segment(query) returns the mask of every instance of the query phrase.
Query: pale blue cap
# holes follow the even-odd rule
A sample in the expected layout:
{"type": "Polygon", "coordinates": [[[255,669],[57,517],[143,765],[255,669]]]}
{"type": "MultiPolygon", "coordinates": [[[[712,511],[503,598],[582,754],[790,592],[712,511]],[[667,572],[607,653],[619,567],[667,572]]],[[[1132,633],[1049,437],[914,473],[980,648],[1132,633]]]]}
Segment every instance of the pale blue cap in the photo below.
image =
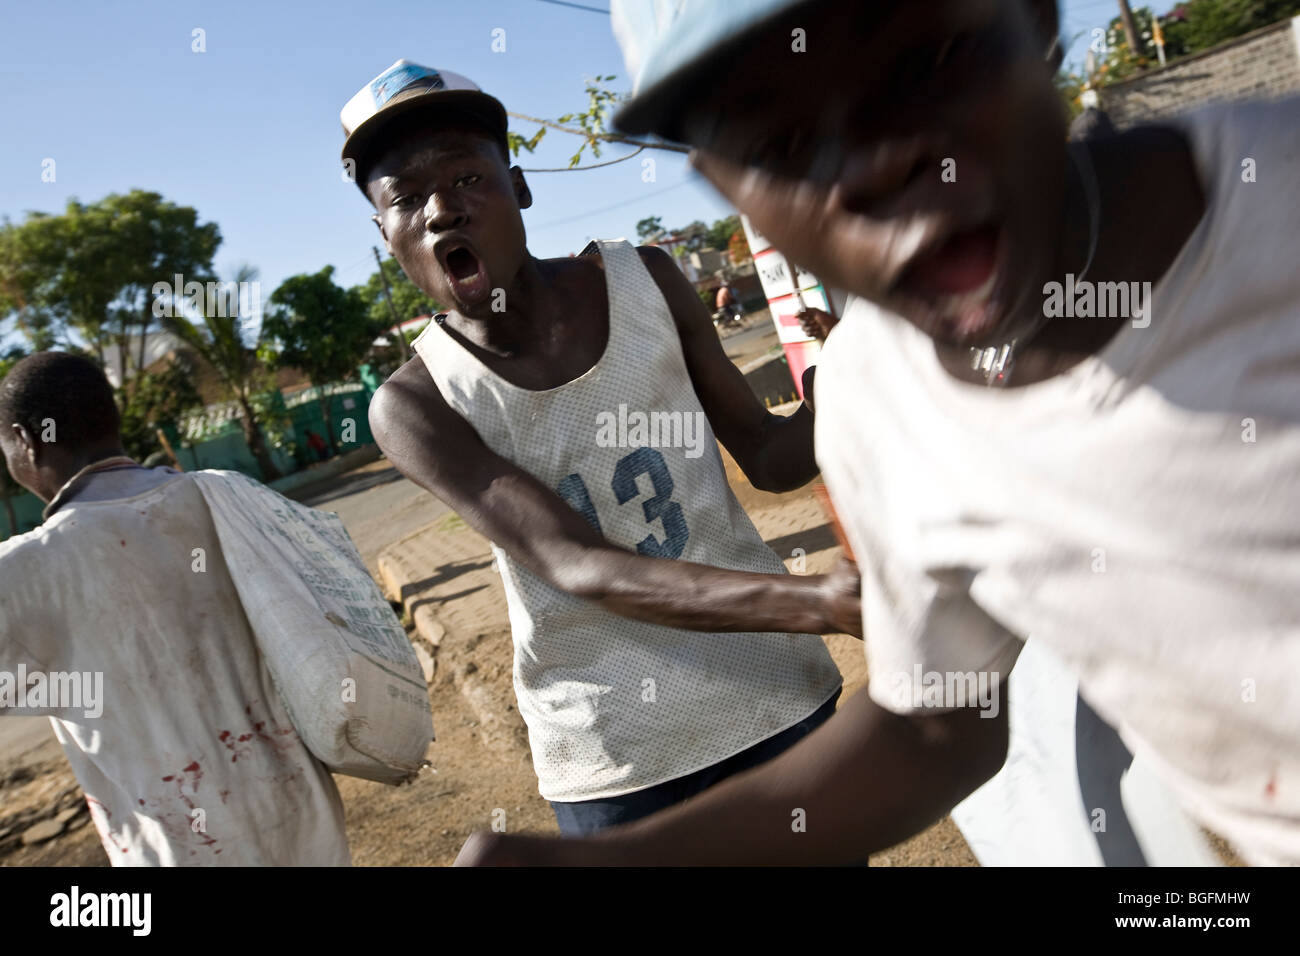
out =
{"type": "Polygon", "coordinates": [[[618,112],[613,121],[618,128],[632,134],[654,133],[675,139],[678,104],[690,94],[692,74],[712,65],[712,58],[764,23],[807,0],[611,0],[611,23],[633,83],[633,96],[618,112]]]}

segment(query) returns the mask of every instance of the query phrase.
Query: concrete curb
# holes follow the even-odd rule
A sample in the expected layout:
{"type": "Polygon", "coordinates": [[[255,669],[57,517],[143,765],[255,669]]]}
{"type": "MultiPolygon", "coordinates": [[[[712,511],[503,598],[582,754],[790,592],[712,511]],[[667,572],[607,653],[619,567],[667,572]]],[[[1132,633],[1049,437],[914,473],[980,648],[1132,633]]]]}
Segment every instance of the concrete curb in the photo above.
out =
{"type": "Polygon", "coordinates": [[[455,514],[449,513],[383,549],[376,558],[381,587],[390,601],[400,602],[414,627],[413,643],[429,683],[443,669],[475,715],[484,746],[499,752],[527,752],[527,733],[514,701],[512,681],[501,679],[513,656],[508,615],[489,543],[463,523],[455,514]]]}
{"type": "Polygon", "coordinates": [[[268,486],[286,497],[308,496],[317,484],[323,484],[343,473],[377,460],[382,454],[377,444],[371,443],[347,452],[326,461],[271,482],[268,486]]]}

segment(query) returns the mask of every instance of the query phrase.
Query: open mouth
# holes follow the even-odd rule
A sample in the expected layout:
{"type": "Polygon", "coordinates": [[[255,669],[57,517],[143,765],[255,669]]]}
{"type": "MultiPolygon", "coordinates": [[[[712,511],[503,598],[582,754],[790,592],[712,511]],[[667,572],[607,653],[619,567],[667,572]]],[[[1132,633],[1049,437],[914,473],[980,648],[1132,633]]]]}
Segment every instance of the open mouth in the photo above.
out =
{"type": "Polygon", "coordinates": [[[489,291],[487,273],[477,256],[467,247],[459,246],[450,250],[445,257],[445,268],[457,297],[465,304],[472,305],[484,299],[489,291]]]}
{"type": "Polygon", "coordinates": [[[1002,229],[996,224],[988,224],[954,234],[937,247],[924,253],[909,265],[895,289],[906,296],[925,303],[941,328],[959,338],[973,338],[989,330],[998,318],[995,301],[1002,246],[1002,229]]]}

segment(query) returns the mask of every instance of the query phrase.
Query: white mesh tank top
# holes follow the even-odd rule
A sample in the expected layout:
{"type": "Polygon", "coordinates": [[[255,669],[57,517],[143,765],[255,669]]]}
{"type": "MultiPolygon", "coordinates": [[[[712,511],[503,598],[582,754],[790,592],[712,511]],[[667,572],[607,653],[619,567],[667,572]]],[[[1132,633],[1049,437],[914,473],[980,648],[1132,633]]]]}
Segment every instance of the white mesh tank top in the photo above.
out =
{"type": "MultiPolygon", "coordinates": [[[[766,546],[730,490],[719,451],[687,372],[676,327],[658,287],[632,246],[621,240],[598,243],[608,288],[609,334],[605,353],[588,372],[556,388],[538,392],[514,386],[490,370],[433,321],[413,344],[448,403],[474,427],[489,448],[549,485],[614,544],[646,554],[747,571],[785,574],[783,562],[766,546]],[[637,413],[659,416],[642,429],[637,413]]],[[[799,722],[831,697],[842,680],[820,637],[779,633],[707,633],[665,627],[618,616],[548,585],[493,544],[507,597],[514,642],[514,684],[543,798],[574,802],[633,792],[713,765],[799,722]]]]}

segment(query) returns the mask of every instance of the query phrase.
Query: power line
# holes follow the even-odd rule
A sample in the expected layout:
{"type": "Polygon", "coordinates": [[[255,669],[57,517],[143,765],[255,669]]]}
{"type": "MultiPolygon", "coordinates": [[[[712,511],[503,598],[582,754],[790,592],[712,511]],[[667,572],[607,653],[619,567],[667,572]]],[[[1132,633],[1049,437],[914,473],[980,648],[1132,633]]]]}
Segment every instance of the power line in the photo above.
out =
{"type": "Polygon", "coordinates": [[[539,0],[539,2],[545,2],[568,7],[609,15],[609,11],[599,8],[592,7],[570,2],[567,0],[539,0]]]}

